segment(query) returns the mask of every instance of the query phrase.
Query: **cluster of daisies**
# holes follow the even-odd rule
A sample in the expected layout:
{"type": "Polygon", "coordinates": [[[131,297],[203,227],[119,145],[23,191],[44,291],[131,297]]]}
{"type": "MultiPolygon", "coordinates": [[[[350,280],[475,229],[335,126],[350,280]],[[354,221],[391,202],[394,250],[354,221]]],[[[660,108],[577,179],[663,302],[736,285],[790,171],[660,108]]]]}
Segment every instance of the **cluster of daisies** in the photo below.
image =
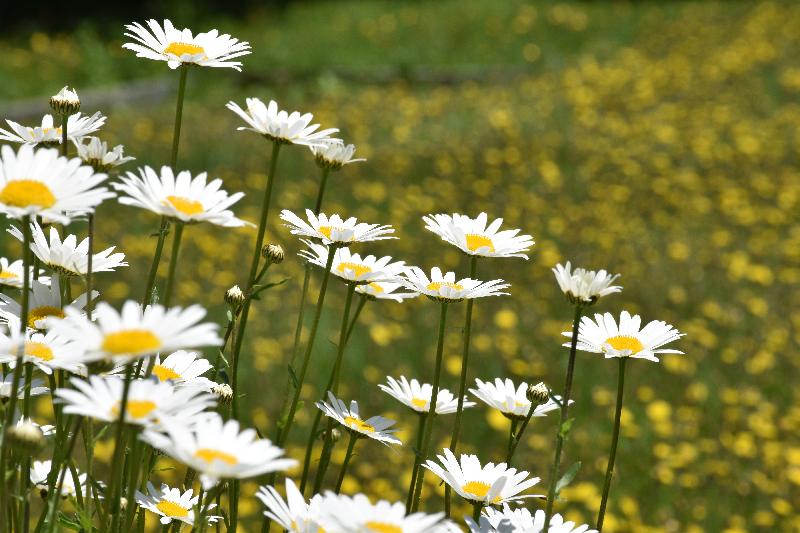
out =
{"type": "MultiPolygon", "coordinates": [[[[186,225],[208,223],[223,227],[257,226],[237,217],[231,209],[245,195],[226,191],[221,180],[175,168],[181,124],[176,123],[172,165],[121,174],[119,167],[135,159],[95,136],[107,119],[102,114],[82,115],[77,91],[65,87],[49,101],[53,112],[32,128],[7,120],[10,130],[0,129],[0,141],[21,145],[0,148],[0,210],[12,224],[6,231],[21,244],[21,259],[0,258],[0,389],[4,410],[0,472],[12,481],[0,488],[0,518],[10,509],[12,531],[29,511],[28,495],[38,491],[46,501],[38,526],[54,528],[61,498],[98,511],[83,514],[87,521],[99,520],[101,530],[126,531],[144,522],[145,511],[157,515],[162,524],[189,524],[203,531],[209,523],[237,530],[239,479],[273,474],[256,495],[266,507],[265,518],[292,532],[394,532],[463,531],[451,518],[450,499],[453,492],[474,507],[465,523],[470,532],[589,532],[589,526],[575,524],[552,512],[554,480],[547,495],[548,510],[529,511],[520,504],[544,496],[527,492],[541,480],[510,465],[530,419],[560,410],[562,423],[570,405],[571,372],[564,394],[556,394],[543,383],[515,383],[509,378],[476,379],[468,392],[512,421],[505,462],[482,462],[477,455],[458,454],[462,410],[476,405],[467,394],[469,339],[473,303],[484,297],[509,295],[510,285],[501,279],[476,280],[479,259],[527,258],[535,240],[482,213],[474,218],[456,213],[423,216],[424,227],[468,256],[470,277],[353,251],[354,246],[395,237],[392,226],[366,223],[320,211],[327,175],[357,161],[354,146],[332,136],[338,128],[321,129],[310,113],[288,112],[256,98],[226,105],[247,124],[238,129],[254,132],[273,145],[271,172],[265,190],[250,276],[243,290],[235,286],[225,294],[229,323],[223,335],[199,305],[170,306],[180,236],[186,225]],[[300,215],[285,208],[279,217],[305,248],[298,252],[309,276],[313,266],[323,269],[317,311],[299,375],[293,373],[275,443],[236,421],[237,363],[252,298],[270,285],[260,284],[268,266],[284,261],[283,249],[263,243],[277,158],[283,144],[307,147],[322,173],[316,207],[300,215]],[[378,387],[418,416],[420,431],[412,456],[411,483],[406,502],[372,501],[364,494],[343,495],[339,492],[356,442],[363,439],[399,446],[394,421],[380,416],[364,417],[355,399],[347,403],[338,397],[339,369],[349,333],[362,306],[377,299],[401,302],[423,296],[441,306],[437,365],[430,381],[389,376],[378,387]],[[111,306],[94,287],[94,275],[129,267],[124,254],[113,247],[94,251],[93,223],[97,206],[113,199],[123,205],[146,210],[162,218],[158,244],[142,300],[111,306]],[[301,464],[282,449],[290,434],[315,339],[327,283],[331,276],[347,284],[348,295],[337,359],[324,394],[315,404],[317,418],[307,447],[300,487],[286,477],[281,495],[275,474],[301,464]],[[448,306],[467,301],[461,380],[455,392],[441,385],[442,338],[448,306]],[[96,479],[91,465],[96,424],[115,435],[112,474],[107,484],[96,479]],[[437,476],[445,485],[446,512],[418,511],[425,471],[437,476]],[[154,485],[151,478],[157,454],[164,454],[185,466],[184,486],[154,485]],[[335,490],[323,490],[325,470],[339,433],[349,435],[347,452],[335,490]],[[437,453],[428,453],[435,416],[455,414],[451,445],[437,453]],[[31,419],[31,397],[47,394],[52,398],[54,425],[39,425],[31,419]],[[163,292],[155,282],[165,235],[173,232],[172,259],[163,292]],[[318,424],[323,415],[328,423],[313,490],[308,482],[318,424]],[[82,473],[71,456],[80,435],[85,445],[86,470],[82,473]],[[53,458],[43,461],[32,459],[46,441],[52,441],[53,458]],[[87,237],[68,232],[74,222],[87,223],[87,237]],[[357,294],[361,301],[348,329],[351,298],[357,294]],[[231,496],[226,509],[218,503],[223,490],[231,496]],[[214,361],[204,358],[204,348],[215,354],[214,361]]],[[[670,325],[656,320],[642,327],[641,318],[623,311],[618,321],[610,313],[581,316],[602,297],[622,290],[609,272],[573,269],[569,262],[553,269],[559,287],[576,308],[576,330],[567,333],[572,361],[575,351],[598,352],[608,358],[658,360],[658,354],[681,352],[662,347],[683,335],[670,325]]],[[[181,72],[179,107],[189,66],[242,68],[237,58],[250,53],[250,45],[215,30],[199,34],[152,20],[125,26],[131,42],[122,45],[140,57],[164,62],[181,72]]]]}

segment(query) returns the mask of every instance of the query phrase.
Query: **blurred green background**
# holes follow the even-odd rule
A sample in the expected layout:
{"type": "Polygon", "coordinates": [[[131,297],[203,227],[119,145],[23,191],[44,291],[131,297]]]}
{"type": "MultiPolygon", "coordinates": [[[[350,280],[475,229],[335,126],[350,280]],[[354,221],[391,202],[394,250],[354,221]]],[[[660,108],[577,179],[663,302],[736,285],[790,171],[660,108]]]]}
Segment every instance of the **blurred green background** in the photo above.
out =
{"type": "MultiPolygon", "coordinates": [[[[558,289],[549,268],[562,261],[622,273],[623,293],[602,300],[596,312],[626,310],[672,323],[688,335],[675,346],[687,354],[629,365],[627,400],[607,531],[739,532],[800,530],[800,411],[797,386],[800,315],[799,137],[800,115],[800,7],[792,3],[652,3],[442,0],[438,2],[351,1],[294,3],[221,15],[179,5],[168,17],[199,32],[213,27],[253,44],[242,73],[224,69],[191,69],[178,167],[222,177],[228,190],[248,192],[234,211],[254,222],[269,157],[269,144],[255,134],[235,131],[240,121],[224,105],[250,96],[277,100],[283,109],[312,112],[323,127],[336,127],[367,161],[332,174],[323,210],[396,226],[400,240],[359,247],[359,252],[393,256],[424,268],[439,265],[466,277],[467,259],[424,229],[420,216],[435,212],[487,213],[536,237],[530,260],[481,260],[479,278],[509,280],[512,295],[476,303],[470,378],[543,381],[560,390],[567,359],[560,332],[569,329],[572,311],[558,289]]],[[[132,165],[163,165],[169,156],[177,75],[163,63],[140,59],[121,48],[124,21],[95,19],[88,13],[72,26],[53,32],[23,27],[0,38],[0,115],[32,124],[47,110],[47,98],[66,84],[78,88],[86,112],[101,110],[110,117],[101,137],[138,158],[132,165]]],[[[285,246],[288,260],[271,270],[272,279],[291,278],[256,304],[245,352],[246,421],[270,435],[282,396],[302,277],[298,242],[278,223],[277,210],[310,208],[320,175],[307,148],[282,149],[268,240],[285,246]]],[[[375,386],[389,375],[432,379],[437,306],[423,299],[402,303],[368,303],[346,354],[342,397],[359,400],[363,412],[397,418],[404,442],[412,439],[416,420],[375,386]]],[[[616,365],[592,354],[578,355],[575,420],[564,462],[584,461],[560,508],[570,519],[591,522],[597,510],[613,414],[616,365]]],[[[244,283],[255,232],[194,225],[185,232],[178,302],[205,304],[223,322],[222,294],[234,283],[244,283]]],[[[131,268],[97,278],[104,297],[113,302],[139,297],[158,221],[155,215],[110,203],[99,210],[99,244],[115,244],[128,255],[131,268]]],[[[411,452],[362,443],[344,488],[395,501],[405,496],[411,452]]],[[[310,415],[331,364],[345,289],[332,285],[290,454],[300,458],[310,415]]],[[[503,458],[508,421],[481,404],[465,415],[464,447],[486,461],[503,458]]],[[[555,416],[533,422],[516,463],[544,479],[551,459],[555,416]]],[[[445,387],[457,388],[464,306],[452,307],[446,345],[445,387]]],[[[252,497],[257,484],[245,483],[242,514],[255,525],[262,506],[252,497]]],[[[428,476],[429,509],[436,510],[442,489],[428,476]]],[[[444,447],[452,419],[443,418],[436,436],[444,447]]],[[[3,237],[5,255],[17,256],[17,244],[3,237]]],[[[308,301],[316,299],[317,269],[308,301]]],[[[97,447],[98,458],[109,457],[111,449],[97,447]]]]}

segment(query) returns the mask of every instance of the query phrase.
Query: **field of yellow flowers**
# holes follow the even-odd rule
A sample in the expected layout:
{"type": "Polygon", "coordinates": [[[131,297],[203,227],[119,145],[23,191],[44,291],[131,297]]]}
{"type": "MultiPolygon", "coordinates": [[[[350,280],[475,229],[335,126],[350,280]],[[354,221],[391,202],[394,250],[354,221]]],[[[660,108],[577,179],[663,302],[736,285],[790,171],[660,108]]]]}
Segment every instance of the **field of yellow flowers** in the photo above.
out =
{"type": "MultiPolygon", "coordinates": [[[[678,325],[687,334],[680,345],[686,356],[665,356],[660,364],[630,364],[615,489],[606,531],[725,532],[800,530],[800,359],[800,104],[800,6],[780,3],[601,4],[449,1],[432,4],[360,3],[292,7],[281,19],[258,13],[226,30],[263,46],[245,60],[245,74],[222,77],[199,71],[190,74],[181,148],[181,167],[224,178],[228,190],[248,191],[236,215],[255,222],[267,155],[263,141],[236,131],[237,119],[223,104],[251,95],[312,112],[323,126],[337,125],[368,162],[331,175],[325,210],[393,224],[400,239],[377,244],[368,251],[427,267],[441,265],[467,276],[467,259],[424,230],[420,216],[435,212],[490,213],[536,238],[531,260],[482,265],[484,279],[505,278],[514,297],[480,302],[472,325],[473,378],[504,376],[560,386],[567,358],[560,333],[569,329],[571,313],[549,270],[561,260],[623,273],[624,292],[603,302],[603,312],[624,309],[678,325]]],[[[428,374],[436,332],[428,305],[412,302],[370,302],[355,329],[344,366],[343,396],[358,398],[366,410],[400,420],[402,441],[413,438],[413,422],[374,385],[389,376],[428,374]]],[[[90,26],[68,36],[33,35],[0,43],[2,78],[17,80],[0,90],[3,101],[50,96],[65,82],[84,90],[164,74],[155,66],[141,64],[119,48],[122,35],[102,41],[90,26]]],[[[287,249],[287,260],[270,271],[273,281],[289,278],[254,305],[241,377],[251,409],[242,423],[268,429],[283,398],[265,391],[284,390],[286,353],[291,350],[303,267],[296,255],[301,246],[274,217],[266,239],[287,249]]],[[[583,470],[561,496],[570,501],[567,518],[590,523],[598,506],[615,395],[615,367],[600,357],[579,354],[574,427],[565,452],[566,461],[584,460],[583,470]]],[[[187,228],[176,303],[199,302],[224,317],[224,291],[244,277],[254,230],[195,226],[187,228]]],[[[117,102],[103,134],[111,144],[123,143],[138,165],[162,165],[170,149],[172,100],[149,104],[117,102]]],[[[99,250],[115,243],[141,271],[151,255],[158,218],[143,211],[104,205],[100,210],[99,250]]],[[[343,488],[397,501],[405,496],[382,462],[408,463],[409,452],[364,447],[343,488]]],[[[311,204],[319,175],[311,158],[299,151],[282,156],[273,205],[297,211],[311,204]]],[[[501,461],[509,422],[498,413],[478,407],[465,412],[464,449],[501,461]]],[[[534,420],[516,462],[546,478],[556,417],[534,420]]],[[[316,359],[331,362],[345,287],[337,284],[329,292],[316,359]]],[[[460,364],[462,308],[455,306],[445,342],[445,386],[456,389],[460,364]]],[[[97,277],[105,299],[117,303],[131,296],[125,270],[111,284],[97,277]]],[[[243,483],[242,518],[261,516],[254,483],[243,483]]],[[[327,365],[311,369],[304,398],[319,397],[327,365]]],[[[96,451],[99,461],[111,459],[111,439],[96,451]]],[[[288,446],[292,456],[302,456],[304,442],[299,438],[288,446]]],[[[450,437],[444,430],[433,449],[444,447],[450,437]]],[[[297,420],[305,428],[310,410],[304,409],[297,420]]],[[[4,237],[2,251],[18,244],[4,237]]]]}

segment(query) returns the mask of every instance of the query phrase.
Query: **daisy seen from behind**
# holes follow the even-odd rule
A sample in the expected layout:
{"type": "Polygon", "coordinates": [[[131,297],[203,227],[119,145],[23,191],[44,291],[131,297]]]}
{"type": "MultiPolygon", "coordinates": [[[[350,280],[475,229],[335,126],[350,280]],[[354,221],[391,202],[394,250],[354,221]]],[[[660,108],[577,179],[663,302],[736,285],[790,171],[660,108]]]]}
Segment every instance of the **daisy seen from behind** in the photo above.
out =
{"type": "Polygon", "coordinates": [[[317,164],[324,169],[337,170],[341,169],[345,165],[360,162],[366,162],[365,158],[353,158],[355,151],[355,146],[352,144],[345,144],[341,139],[326,139],[320,144],[309,146],[317,164]]]}
{"type": "MultiPolygon", "coordinates": [[[[432,386],[427,383],[420,383],[417,379],[408,380],[404,375],[398,380],[388,375],[386,384],[378,384],[379,388],[417,413],[429,413],[432,393],[432,386]]],[[[453,413],[457,410],[458,400],[449,390],[440,388],[437,398],[436,414],[448,414],[453,413]]],[[[465,398],[463,404],[464,408],[475,406],[474,402],[469,401],[465,398]]]]}
{"type": "Polygon", "coordinates": [[[246,130],[255,132],[274,142],[285,144],[295,144],[309,146],[324,146],[329,140],[331,134],[339,132],[338,128],[331,128],[319,130],[319,124],[312,124],[313,116],[310,112],[302,114],[297,111],[289,112],[279,109],[277,102],[270,100],[269,104],[264,104],[259,98],[246,98],[246,109],[241,108],[238,104],[232,101],[228,102],[226,107],[245,121],[248,126],[239,126],[238,131],[246,130]]]}
{"type": "Polygon", "coordinates": [[[113,149],[109,150],[107,142],[101,141],[99,137],[90,136],[82,139],[76,139],[74,142],[78,156],[85,164],[90,166],[98,172],[102,172],[106,173],[119,166],[135,159],[133,156],[124,156],[124,149],[123,145],[117,145],[113,149]]]}
{"type": "Polygon", "coordinates": [[[590,271],[583,268],[576,268],[572,271],[571,264],[568,260],[565,266],[558,264],[552,269],[560,288],[570,301],[576,304],[587,305],[592,305],[601,297],[621,291],[622,287],[611,284],[621,275],[617,274],[612,275],[604,270],[590,271]]]}
{"type": "Polygon", "coordinates": [[[425,228],[439,236],[443,240],[457,247],[468,255],[487,257],[516,257],[528,259],[526,252],[535,244],[533,238],[529,235],[519,235],[520,229],[499,230],[504,220],[500,217],[487,225],[488,219],[487,214],[482,212],[475,219],[456,213],[451,215],[443,214],[432,214],[422,218],[426,224],[425,228]]]}
{"type": "Polygon", "coordinates": [[[417,267],[411,267],[396,279],[408,289],[418,292],[436,301],[445,302],[456,302],[469,299],[491,296],[509,295],[501,290],[511,287],[501,279],[496,279],[488,282],[467,278],[457,280],[454,272],[443,273],[438,267],[432,268],[430,277],[421,269],[417,267]]]}

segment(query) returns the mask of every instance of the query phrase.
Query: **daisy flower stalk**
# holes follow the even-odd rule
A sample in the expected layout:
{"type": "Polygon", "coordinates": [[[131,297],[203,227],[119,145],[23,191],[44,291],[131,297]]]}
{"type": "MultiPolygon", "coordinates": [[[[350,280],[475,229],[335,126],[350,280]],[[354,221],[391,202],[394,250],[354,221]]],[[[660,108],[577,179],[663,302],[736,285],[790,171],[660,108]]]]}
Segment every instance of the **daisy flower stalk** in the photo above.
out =
{"type": "Polygon", "coordinates": [[[81,103],[78,94],[74,89],[70,90],[66,85],[58,93],[50,98],[50,106],[53,111],[61,117],[61,154],[66,157],[68,148],[67,142],[68,136],[68,120],[69,116],[79,111],[81,103]]]}
{"type": "Polygon", "coordinates": [[[545,523],[549,525],[553,512],[553,508],[557,495],[556,490],[564,441],[569,431],[568,416],[572,387],[577,346],[582,315],[585,308],[594,305],[601,297],[621,291],[623,287],[611,285],[620,275],[613,275],[604,270],[596,271],[591,271],[581,268],[572,269],[569,260],[564,267],[559,263],[552,270],[560,288],[570,303],[574,304],[574,313],[569,354],[564,389],[562,395],[560,417],[557,429],[553,463],[551,469],[545,511],[545,523]]]}

